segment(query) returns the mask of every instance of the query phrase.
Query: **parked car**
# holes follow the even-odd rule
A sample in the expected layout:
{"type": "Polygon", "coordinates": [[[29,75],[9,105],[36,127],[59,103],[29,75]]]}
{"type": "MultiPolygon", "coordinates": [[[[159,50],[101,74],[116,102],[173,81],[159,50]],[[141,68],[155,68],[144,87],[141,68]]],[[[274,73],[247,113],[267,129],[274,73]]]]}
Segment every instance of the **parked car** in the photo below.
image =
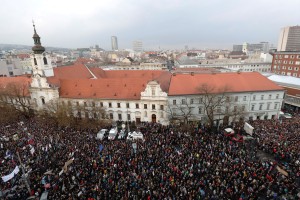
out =
{"type": "Polygon", "coordinates": [[[105,137],[108,130],[106,129],[101,129],[97,134],[96,139],[101,140],[103,140],[105,137]]]}
{"type": "Polygon", "coordinates": [[[139,139],[144,140],[143,134],[141,132],[137,132],[133,131],[135,132],[129,132],[127,138],[127,140],[132,140],[130,141],[135,140],[139,139]]]}
{"type": "Polygon", "coordinates": [[[288,113],[284,113],[283,117],[287,119],[291,119],[292,117],[292,115],[288,113]]]}
{"type": "Polygon", "coordinates": [[[108,136],[108,140],[114,140],[116,138],[118,131],[117,127],[112,128],[109,132],[108,136]]]}

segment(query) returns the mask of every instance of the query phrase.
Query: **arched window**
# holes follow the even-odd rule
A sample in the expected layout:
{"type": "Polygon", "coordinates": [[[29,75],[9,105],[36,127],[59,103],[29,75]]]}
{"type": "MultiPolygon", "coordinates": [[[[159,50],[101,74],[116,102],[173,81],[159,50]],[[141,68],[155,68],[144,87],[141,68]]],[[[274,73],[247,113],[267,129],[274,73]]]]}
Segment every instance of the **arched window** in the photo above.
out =
{"type": "Polygon", "coordinates": [[[37,65],[37,61],[35,57],[34,60],[34,64],[37,65]]]}
{"type": "Polygon", "coordinates": [[[45,99],[43,98],[41,98],[42,103],[44,106],[45,102],[45,99]]]}
{"type": "Polygon", "coordinates": [[[43,57],[44,64],[47,65],[47,58],[45,57],[43,57]]]}

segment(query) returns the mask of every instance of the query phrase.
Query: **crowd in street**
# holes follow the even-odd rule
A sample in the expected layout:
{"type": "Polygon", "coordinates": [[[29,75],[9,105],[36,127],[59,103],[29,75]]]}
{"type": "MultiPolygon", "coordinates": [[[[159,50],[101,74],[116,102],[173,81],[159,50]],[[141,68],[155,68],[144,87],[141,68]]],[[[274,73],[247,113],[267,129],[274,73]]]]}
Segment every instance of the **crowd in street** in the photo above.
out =
{"type": "Polygon", "coordinates": [[[96,132],[92,130],[78,130],[68,127],[57,127],[50,123],[39,123],[34,119],[4,125],[0,127],[0,135],[8,137],[9,141],[2,140],[0,145],[0,172],[2,177],[12,173],[17,165],[21,170],[5,182],[1,178],[0,187],[2,199],[26,199],[29,195],[29,189],[22,178],[22,161],[29,184],[30,194],[40,197],[45,195],[49,199],[63,200],[84,199],[92,200],[103,199],[173,199],[235,199],[239,200],[254,199],[300,199],[299,182],[299,136],[300,122],[299,118],[294,120],[280,122],[275,120],[255,121],[251,124],[255,127],[258,148],[248,146],[243,143],[235,142],[221,133],[213,133],[201,125],[188,133],[178,128],[149,123],[142,124],[142,132],[144,136],[144,141],[140,140],[134,141],[137,147],[135,152],[131,141],[124,140],[104,141],[96,140],[96,132]],[[274,156],[274,160],[260,160],[256,155],[257,151],[264,151],[274,156]],[[278,166],[289,175],[284,174],[277,169],[278,166]]]}

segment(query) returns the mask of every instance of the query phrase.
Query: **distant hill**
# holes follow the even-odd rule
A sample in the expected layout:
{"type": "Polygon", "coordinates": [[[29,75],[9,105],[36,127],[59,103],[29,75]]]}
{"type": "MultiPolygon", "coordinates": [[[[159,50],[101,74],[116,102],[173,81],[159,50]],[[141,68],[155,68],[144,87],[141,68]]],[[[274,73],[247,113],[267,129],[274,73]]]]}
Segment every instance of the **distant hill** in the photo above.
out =
{"type": "MultiPolygon", "coordinates": [[[[32,46],[27,45],[11,44],[0,44],[0,51],[4,51],[17,50],[31,50],[32,46]]],[[[52,51],[70,51],[71,49],[66,48],[50,47],[45,47],[47,52],[52,51]]]]}

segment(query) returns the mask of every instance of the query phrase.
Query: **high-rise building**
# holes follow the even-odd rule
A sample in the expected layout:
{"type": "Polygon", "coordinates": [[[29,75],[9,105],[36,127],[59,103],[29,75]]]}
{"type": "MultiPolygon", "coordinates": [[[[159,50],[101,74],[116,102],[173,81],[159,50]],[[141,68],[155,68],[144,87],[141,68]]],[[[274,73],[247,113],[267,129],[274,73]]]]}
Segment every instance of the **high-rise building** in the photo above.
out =
{"type": "Polygon", "coordinates": [[[133,41],[133,50],[136,52],[142,52],[143,50],[143,45],[142,41],[133,41]]]}
{"type": "Polygon", "coordinates": [[[115,51],[119,50],[118,49],[118,44],[117,37],[116,36],[112,36],[111,39],[112,50],[115,51]]]}
{"type": "Polygon", "coordinates": [[[300,26],[296,25],[298,26],[295,26],[285,27],[281,29],[278,42],[277,51],[300,51],[300,26]]]}

